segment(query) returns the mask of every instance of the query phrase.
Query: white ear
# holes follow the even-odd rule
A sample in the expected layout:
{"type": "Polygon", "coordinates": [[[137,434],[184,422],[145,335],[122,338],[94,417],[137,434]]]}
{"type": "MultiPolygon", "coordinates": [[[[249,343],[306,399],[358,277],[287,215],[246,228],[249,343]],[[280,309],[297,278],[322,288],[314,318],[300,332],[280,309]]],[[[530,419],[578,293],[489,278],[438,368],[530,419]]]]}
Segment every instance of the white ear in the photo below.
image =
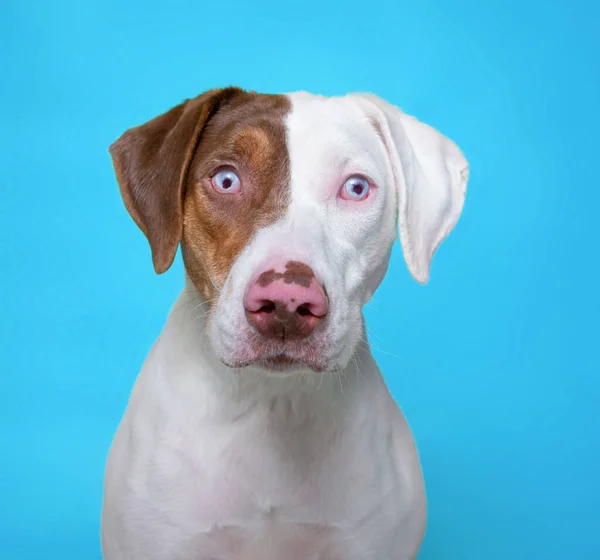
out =
{"type": "Polygon", "coordinates": [[[386,146],[394,175],[398,195],[398,223],[400,239],[408,269],[415,280],[423,284],[428,281],[431,261],[436,250],[456,224],[463,208],[469,171],[468,163],[459,148],[450,140],[431,127],[404,113],[398,108],[372,94],[354,94],[349,96],[357,102],[367,114],[373,118],[386,146]]]}

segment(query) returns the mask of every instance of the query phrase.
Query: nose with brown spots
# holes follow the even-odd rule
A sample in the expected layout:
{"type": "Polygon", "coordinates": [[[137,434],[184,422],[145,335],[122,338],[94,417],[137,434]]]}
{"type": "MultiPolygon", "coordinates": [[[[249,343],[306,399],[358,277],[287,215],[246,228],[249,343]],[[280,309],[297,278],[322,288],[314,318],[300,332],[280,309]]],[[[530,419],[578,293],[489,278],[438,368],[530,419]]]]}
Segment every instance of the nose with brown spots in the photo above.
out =
{"type": "Polygon", "coordinates": [[[301,340],[307,338],[324,319],[328,310],[328,303],[324,288],[317,280],[312,269],[306,264],[295,261],[288,261],[283,271],[281,266],[275,264],[259,275],[249,286],[244,301],[247,320],[264,338],[283,340],[301,340]]]}

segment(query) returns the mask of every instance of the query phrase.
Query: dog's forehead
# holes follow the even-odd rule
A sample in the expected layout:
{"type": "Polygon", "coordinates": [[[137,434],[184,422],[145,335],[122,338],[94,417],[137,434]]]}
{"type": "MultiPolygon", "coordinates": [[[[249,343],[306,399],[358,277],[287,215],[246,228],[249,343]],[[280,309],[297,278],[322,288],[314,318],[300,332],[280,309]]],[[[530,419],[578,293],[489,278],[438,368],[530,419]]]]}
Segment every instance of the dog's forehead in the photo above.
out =
{"type": "Polygon", "coordinates": [[[338,144],[342,149],[355,148],[362,148],[365,144],[365,140],[371,140],[376,133],[372,123],[362,111],[348,96],[338,97],[328,97],[315,95],[303,92],[287,94],[291,104],[291,109],[286,118],[288,134],[297,137],[304,137],[307,143],[314,145],[320,143],[327,144],[334,149],[338,144]]]}
{"type": "Polygon", "coordinates": [[[311,183],[311,176],[356,173],[369,174],[375,181],[381,181],[386,167],[385,148],[373,120],[363,112],[359,105],[347,96],[339,97],[326,97],[303,92],[288,94],[292,106],[286,117],[286,134],[292,172],[292,177],[307,183],[311,183]]]}
{"type": "Polygon", "coordinates": [[[318,168],[339,166],[351,160],[361,163],[365,160],[375,161],[381,158],[381,143],[374,124],[348,96],[329,97],[302,92],[298,92],[279,95],[268,95],[243,92],[224,111],[217,113],[205,134],[210,140],[214,151],[236,152],[251,164],[262,164],[261,160],[275,160],[288,159],[297,165],[302,165],[308,171],[318,168]],[[277,131],[285,129],[283,136],[277,131]]]}

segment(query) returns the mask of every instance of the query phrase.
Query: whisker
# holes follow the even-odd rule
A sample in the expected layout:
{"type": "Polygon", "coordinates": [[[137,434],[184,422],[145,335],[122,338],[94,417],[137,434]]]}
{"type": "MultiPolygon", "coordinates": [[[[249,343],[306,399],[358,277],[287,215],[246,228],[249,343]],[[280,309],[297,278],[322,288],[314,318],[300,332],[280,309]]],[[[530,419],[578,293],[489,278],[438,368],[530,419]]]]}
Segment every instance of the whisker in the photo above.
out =
{"type": "Polygon", "coordinates": [[[215,298],[211,300],[205,300],[199,297],[194,297],[182,302],[177,306],[172,309],[171,313],[176,313],[184,309],[193,304],[197,304],[192,311],[193,311],[198,307],[205,305],[209,305],[215,302],[219,299],[215,298]]]}
{"type": "Polygon", "coordinates": [[[324,379],[324,374],[322,371],[320,374],[321,376],[319,384],[317,388],[317,392],[320,389],[324,379]]]}

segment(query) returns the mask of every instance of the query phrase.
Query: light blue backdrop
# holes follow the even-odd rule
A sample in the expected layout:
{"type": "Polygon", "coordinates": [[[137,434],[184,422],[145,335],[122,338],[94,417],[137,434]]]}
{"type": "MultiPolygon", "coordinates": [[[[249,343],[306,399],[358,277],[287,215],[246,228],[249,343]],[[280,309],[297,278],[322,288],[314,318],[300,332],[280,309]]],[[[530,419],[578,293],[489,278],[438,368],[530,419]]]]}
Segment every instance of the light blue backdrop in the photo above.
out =
{"type": "Polygon", "coordinates": [[[154,276],[146,241],[123,209],[106,148],[122,131],[207,88],[231,84],[273,93],[301,89],[327,94],[370,89],[455,138],[471,162],[472,177],[463,217],[434,260],[431,283],[423,288],[411,280],[397,246],[388,276],[366,314],[380,365],[411,423],[421,451],[431,512],[421,560],[590,560],[600,558],[600,366],[598,210],[600,203],[598,173],[600,75],[597,3],[580,1],[468,0],[242,2],[4,1],[0,9],[0,552],[1,560],[99,560],[98,532],[104,458],[135,377],[182,283],[181,260],[163,277],[154,276]]]}

